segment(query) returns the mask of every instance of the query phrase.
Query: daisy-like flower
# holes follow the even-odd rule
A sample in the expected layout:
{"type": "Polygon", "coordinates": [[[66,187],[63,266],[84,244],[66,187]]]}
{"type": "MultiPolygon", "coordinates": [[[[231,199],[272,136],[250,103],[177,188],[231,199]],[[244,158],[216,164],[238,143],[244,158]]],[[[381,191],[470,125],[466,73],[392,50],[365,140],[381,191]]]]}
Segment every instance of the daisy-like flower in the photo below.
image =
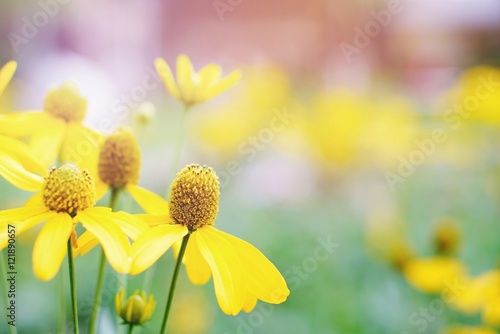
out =
{"type": "Polygon", "coordinates": [[[213,98],[227,90],[236,84],[239,80],[242,72],[238,70],[234,71],[224,78],[221,79],[221,67],[215,64],[209,64],[202,68],[199,72],[195,72],[192,63],[186,55],[180,54],[177,59],[177,83],[170,68],[164,59],[160,58],[155,59],[155,63],[156,69],[166,88],[173,97],[181,102],[187,107],[199,104],[213,98]]]}
{"type": "MultiPolygon", "coordinates": [[[[99,198],[110,188],[117,190],[126,190],[146,212],[159,214],[168,211],[168,204],[158,195],[142,187],[137,184],[140,172],[141,154],[139,146],[133,133],[125,128],[120,128],[114,133],[107,137],[101,147],[97,164],[96,190],[99,198]]],[[[78,241],[79,247],[75,254],[85,255],[89,251],[98,244],[97,238],[88,232],[84,232],[78,241]]]]}
{"type": "Polygon", "coordinates": [[[102,141],[102,135],[86,127],[82,124],[87,108],[87,101],[79,93],[76,87],[71,84],[66,84],[56,89],[48,92],[45,99],[43,111],[14,112],[0,115],[0,134],[18,138],[29,137],[29,145],[35,157],[46,167],[50,166],[58,157],[61,162],[72,162],[81,167],[91,166],[97,159],[99,145],[102,141]]]}
{"type": "Polygon", "coordinates": [[[27,188],[39,191],[28,202],[26,207],[0,211],[0,250],[8,245],[7,232],[8,225],[15,225],[17,236],[40,223],[47,221],[35,240],[33,252],[33,269],[36,276],[42,280],[49,280],[53,278],[59,269],[67,251],[66,245],[70,237],[73,242],[73,247],[77,247],[75,226],[79,222],[98,239],[110,264],[117,272],[128,273],[130,266],[129,253],[130,247],[127,235],[133,239],[148,228],[147,224],[124,212],[112,213],[110,208],[102,207],[94,207],[96,199],[95,185],[93,179],[88,172],[70,164],[66,164],[58,168],[53,167],[45,178],[21,169],[8,170],[13,176],[24,183],[27,188]]]}
{"type": "Polygon", "coordinates": [[[284,302],[290,293],[285,281],[277,269],[262,253],[249,243],[219,230],[213,226],[218,211],[219,191],[219,180],[212,168],[192,164],[179,172],[171,187],[169,203],[170,211],[160,215],[143,215],[142,218],[151,225],[157,225],[140,235],[132,246],[132,261],[131,274],[138,274],[148,268],[177,241],[190,233],[190,237],[184,256],[184,263],[190,280],[195,284],[206,284],[212,275],[217,299],[222,311],[229,315],[236,315],[242,310],[249,312],[254,308],[258,299],[268,303],[277,304],[284,302]]]}

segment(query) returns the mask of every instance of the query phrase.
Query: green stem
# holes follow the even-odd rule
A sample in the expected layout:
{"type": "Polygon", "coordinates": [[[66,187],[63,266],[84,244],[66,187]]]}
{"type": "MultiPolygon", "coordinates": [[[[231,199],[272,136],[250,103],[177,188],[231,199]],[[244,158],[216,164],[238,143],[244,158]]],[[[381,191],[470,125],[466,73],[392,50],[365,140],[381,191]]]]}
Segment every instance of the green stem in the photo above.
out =
{"type": "Polygon", "coordinates": [[[134,326],[135,325],[131,324],[129,325],[128,334],[132,334],[134,326]]]}
{"type": "MultiPolygon", "coordinates": [[[[187,136],[187,123],[189,112],[189,107],[185,106],[182,112],[181,118],[179,124],[179,130],[178,134],[177,141],[174,153],[174,157],[172,161],[170,173],[169,182],[173,181],[179,169],[180,165],[182,149],[183,149],[185,140],[187,136]]],[[[168,197],[169,192],[170,188],[167,184],[166,194],[165,192],[165,197],[168,197]]]]}
{"type": "MultiPolygon", "coordinates": [[[[0,267],[1,273],[0,273],[2,284],[1,283],[2,289],[2,301],[3,301],[5,297],[5,301],[7,302],[7,297],[8,293],[6,284],[2,283],[8,278],[4,277],[4,273],[7,273],[7,271],[4,257],[3,252],[0,252],[0,267]]],[[[8,325],[10,334],[16,334],[17,332],[16,328],[17,327],[8,325]]],[[[7,309],[7,305],[2,302],[4,309],[5,310],[7,309]]]]}
{"type": "Polygon", "coordinates": [[[60,301],[59,306],[60,309],[59,312],[58,326],[60,334],[65,332],[66,316],[66,304],[65,285],[64,276],[62,271],[57,274],[56,279],[56,286],[57,292],[59,296],[60,301]]]}
{"type": "Polygon", "coordinates": [[[70,282],[70,287],[72,303],[72,311],[74,330],[74,334],[79,334],[78,317],[77,305],[76,288],[75,281],[74,264],[72,246],[72,241],[70,236],[67,243],[67,249],[68,263],[70,282]]]}
{"type": "Polygon", "coordinates": [[[167,321],[172,302],[178,276],[182,262],[183,257],[189,240],[190,234],[189,232],[183,239],[173,274],[168,297],[164,316],[161,330],[160,334],[166,334],[166,329],[167,321]]]}
{"type": "MultiPolygon", "coordinates": [[[[90,320],[88,334],[94,334],[96,330],[97,324],[98,315],[101,302],[103,284],[104,280],[106,264],[106,258],[103,250],[101,248],[101,251],[98,270],[98,274],[93,306],[90,320]]],[[[109,205],[113,212],[116,205],[119,192],[119,188],[112,187],[111,192],[109,205]]]]}
{"type": "Polygon", "coordinates": [[[99,307],[100,307],[102,292],[102,287],[103,287],[106,258],[104,253],[101,248],[101,251],[99,265],[97,283],[94,298],[94,302],[93,306],[90,320],[88,334],[94,334],[96,329],[99,307]]]}

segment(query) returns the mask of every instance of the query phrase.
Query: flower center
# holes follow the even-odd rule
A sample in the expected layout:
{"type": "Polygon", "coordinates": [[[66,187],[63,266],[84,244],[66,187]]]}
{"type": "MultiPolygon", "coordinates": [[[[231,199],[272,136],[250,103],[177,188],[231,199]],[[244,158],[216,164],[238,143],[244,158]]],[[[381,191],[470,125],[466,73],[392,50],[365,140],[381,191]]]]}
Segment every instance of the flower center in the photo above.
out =
{"type": "Polygon", "coordinates": [[[44,106],[44,110],[54,116],[62,119],[69,123],[71,121],[80,122],[84,119],[86,113],[87,103],[86,99],[79,95],[77,88],[71,84],[65,84],[57,89],[49,91],[46,96],[44,106]]]}
{"type": "Polygon", "coordinates": [[[94,205],[96,200],[96,196],[94,180],[86,170],[81,171],[78,167],[70,164],[66,164],[58,168],[53,167],[44,181],[42,192],[44,204],[52,210],[59,212],[66,212],[74,217],[78,212],[94,205]]]}
{"type": "Polygon", "coordinates": [[[98,165],[99,178],[107,184],[116,188],[122,187],[130,183],[137,183],[139,177],[140,167],[140,160],[141,156],[139,147],[135,136],[128,130],[121,128],[107,138],[101,148],[98,165]]]}
{"type": "Polygon", "coordinates": [[[178,223],[187,226],[191,231],[206,225],[212,225],[217,217],[219,197],[219,184],[217,176],[212,168],[195,164],[192,164],[187,166],[179,172],[171,187],[169,203],[170,207],[170,216],[178,223]]]}

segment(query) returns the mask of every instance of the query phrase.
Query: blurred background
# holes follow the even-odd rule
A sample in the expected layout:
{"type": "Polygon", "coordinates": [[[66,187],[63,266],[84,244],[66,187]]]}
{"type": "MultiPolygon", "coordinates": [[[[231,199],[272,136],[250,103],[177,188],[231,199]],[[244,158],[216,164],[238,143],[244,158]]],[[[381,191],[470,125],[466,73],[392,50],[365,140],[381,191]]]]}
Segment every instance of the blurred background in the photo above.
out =
{"type": "MultiPolygon", "coordinates": [[[[497,268],[499,261],[500,131],[500,2],[493,0],[390,1],[292,0],[120,1],[41,0],[37,2],[0,0],[0,65],[11,59],[19,61],[16,76],[0,101],[0,110],[41,110],[46,92],[68,81],[75,82],[89,103],[85,124],[107,134],[121,124],[134,128],[142,150],[141,185],[163,196],[173,178],[172,163],[183,105],[170,96],[154,71],[154,57],[163,57],[172,66],[179,54],[188,54],[197,70],[209,63],[218,63],[226,74],[238,68],[244,73],[240,84],[220,96],[190,110],[181,162],[211,165],[221,180],[221,204],[216,226],[255,245],[281,270],[292,293],[284,304],[273,306],[259,302],[254,312],[233,317],[223,315],[216,302],[211,282],[202,287],[192,285],[182,269],[170,321],[170,333],[399,333],[477,333],[449,331],[451,326],[487,326],[493,334],[498,323],[485,323],[480,313],[464,314],[447,305],[426,317],[420,313],[442,297],[413,288],[402,269],[407,260],[437,256],[436,231],[443,220],[453,221],[457,246],[449,256],[462,262],[472,277],[497,268]]],[[[35,279],[30,265],[35,230],[19,237],[17,296],[18,333],[56,333],[60,281],[41,282],[35,279]]],[[[81,327],[85,331],[96,278],[98,251],[94,251],[76,261],[81,327]]],[[[113,299],[121,282],[127,282],[129,293],[143,286],[144,274],[129,278],[115,275],[108,266],[101,318],[101,333],[117,333],[113,299]]],[[[136,333],[156,333],[161,320],[173,263],[171,250],[158,262],[151,290],[159,304],[151,321],[136,333]]],[[[0,209],[18,207],[30,196],[0,179],[0,209]]],[[[121,197],[120,207],[134,213],[142,212],[131,198],[121,197]]],[[[7,333],[6,321],[0,321],[0,333],[7,333]]]]}

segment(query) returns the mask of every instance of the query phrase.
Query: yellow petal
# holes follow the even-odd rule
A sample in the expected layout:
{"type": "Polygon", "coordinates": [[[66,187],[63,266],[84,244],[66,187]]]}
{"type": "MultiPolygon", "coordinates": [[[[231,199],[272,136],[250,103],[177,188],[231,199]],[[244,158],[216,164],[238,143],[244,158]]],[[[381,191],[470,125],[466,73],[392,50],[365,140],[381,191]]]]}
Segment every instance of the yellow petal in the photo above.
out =
{"type": "Polygon", "coordinates": [[[465,282],[466,276],[466,270],[464,265],[459,260],[449,257],[437,256],[429,258],[412,260],[407,263],[404,268],[404,274],[407,280],[412,286],[421,291],[429,293],[440,293],[446,286],[447,282],[457,279],[465,282]]]}
{"type": "Polygon", "coordinates": [[[149,227],[154,227],[158,225],[169,224],[173,224],[174,222],[170,216],[168,215],[163,215],[143,214],[136,214],[134,216],[140,219],[146,223],[149,227]]]}
{"type": "Polygon", "coordinates": [[[100,200],[107,192],[109,188],[109,186],[105,183],[98,177],[94,178],[94,179],[96,190],[96,201],[100,200]]]}
{"type": "Polygon", "coordinates": [[[246,290],[244,274],[239,257],[230,243],[213,228],[210,226],[204,226],[192,234],[194,240],[197,244],[201,253],[207,262],[212,272],[214,287],[218,303],[224,313],[231,315],[237,315],[242,308],[245,302],[247,292],[246,290]]]}
{"type": "Polygon", "coordinates": [[[135,275],[140,273],[147,269],[157,261],[170,247],[172,243],[186,235],[188,231],[186,227],[179,224],[169,224],[165,225],[160,225],[150,229],[140,235],[132,245],[131,251],[132,257],[132,266],[130,272],[131,275],[135,275]]]}
{"type": "Polygon", "coordinates": [[[37,237],[33,249],[33,269],[36,276],[43,281],[47,281],[53,278],[58,271],[67,252],[67,243],[73,229],[73,222],[70,216],[66,213],[59,213],[49,218],[37,237]]]}
{"type": "Polygon", "coordinates": [[[211,274],[211,270],[203,256],[200,251],[196,242],[189,242],[187,246],[183,261],[186,267],[187,273],[189,278],[193,284],[200,285],[206,284],[210,278],[211,274]]]}
{"type": "Polygon", "coordinates": [[[90,232],[86,231],[78,238],[77,243],[78,247],[73,251],[73,256],[75,257],[79,255],[83,255],[82,256],[86,254],[96,246],[99,244],[99,240],[90,232]]]}
{"type": "Polygon", "coordinates": [[[112,217],[113,213],[94,208],[90,208],[78,213],[76,219],[82,223],[82,225],[96,237],[101,245],[108,261],[115,271],[125,274],[129,272],[130,268],[130,264],[129,257],[130,247],[128,239],[124,233],[113,222],[114,217],[112,217]]]}
{"type": "Polygon", "coordinates": [[[34,155],[40,162],[43,166],[48,167],[52,165],[58,156],[67,130],[66,123],[61,119],[46,114],[45,119],[44,119],[30,138],[29,145],[34,155]]]}
{"type": "Polygon", "coordinates": [[[196,75],[194,72],[192,64],[189,58],[186,55],[182,54],[177,57],[177,81],[181,100],[188,104],[193,101],[195,84],[194,82],[196,75]]]}
{"type": "Polygon", "coordinates": [[[130,238],[133,240],[137,239],[138,236],[150,228],[144,221],[137,217],[128,213],[123,211],[119,211],[114,213],[112,217],[113,217],[112,221],[130,238]]]}
{"type": "Polygon", "coordinates": [[[16,237],[28,229],[40,223],[55,214],[44,206],[42,207],[27,207],[0,211],[0,249],[5,247],[8,239],[6,233],[3,232],[7,230],[8,225],[15,225],[16,237]]]}
{"type": "Polygon", "coordinates": [[[497,295],[491,296],[490,297],[488,302],[484,306],[482,317],[483,321],[488,324],[497,327],[500,325],[500,297],[497,293],[497,295]]]}
{"type": "Polygon", "coordinates": [[[79,168],[88,170],[95,180],[100,180],[98,176],[98,162],[100,147],[104,140],[104,136],[100,133],[91,129],[87,128],[80,123],[76,122],[69,122],[67,125],[67,133],[61,145],[60,154],[60,159],[62,163],[72,163],[78,166],[79,168]]]}
{"type": "Polygon", "coordinates": [[[10,61],[3,65],[3,66],[0,70],[0,96],[2,95],[7,85],[8,85],[12,78],[16,70],[17,66],[17,62],[14,61],[10,61]]]}
{"type": "Polygon", "coordinates": [[[42,192],[37,192],[32,196],[24,203],[23,207],[43,207],[44,205],[42,192]]]}
{"type": "Polygon", "coordinates": [[[7,181],[16,187],[23,190],[28,191],[40,191],[42,187],[43,182],[43,178],[36,174],[30,172],[24,169],[19,163],[8,156],[0,153],[0,176],[4,177],[7,181]]]}
{"type": "Polygon", "coordinates": [[[0,152],[4,153],[11,157],[27,170],[34,173],[41,175],[45,175],[47,173],[47,169],[36,159],[31,152],[30,148],[24,143],[14,138],[9,137],[0,135],[0,152]]]}
{"type": "Polygon", "coordinates": [[[166,88],[175,99],[179,99],[180,95],[179,90],[175,82],[172,72],[170,68],[163,58],[155,58],[155,65],[157,72],[162,80],[166,88]]]}
{"type": "Polygon", "coordinates": [[[284,279],[278,270],[259,250],[249,243],[243,240],[226,233],[218,230],[213,227],[210,227],[229,242],[235,250],[241,261],[245,276],[247,288],[252,295],[265,302],[274,304],[278,304],[285,301],[290,292],[284,279]]]}
{"type": "Polygon", "coordinates": [[[169,215],[169,210],[168,203],[164,199],[158,195],[148,190],[137,185],[129,184],[126,188],[137,202],[145,211],[147,213],[161,215],[169,215]]]}
{"type": "Polygon", "coordinates": [[[44,113],[40,111],[32,111],[28,112],[16,112],[5,114],[0,114],[0,133],[9,136],[18,138],[23,137],[30,135],[41,126],[41,120],[45,119],[44,113]]]}
{"type": "Polygon", "coordinates": [[[202,68],[198,73],[200,81],[196,88],[194,99],[196,103],[203,102],[203,95],[206,89],[212,85],[220,78],[222,70],[219,65],[213,64],[209,64],[202,68]]]}
{"type": "Polygon", "coordinates": [[[243,306],[243,310],[247,313],[251,312],[255,307],[257,303],[257,298],[253,295],[251,293],[247,293],[246,301],[245,302],[243,306]]]}
{"type": "Polygon", "coordinates": [[[213,85],[207,88],[203,93],[202,100],[207,100],[212,98],[222,93],[238,83],[241,77],[241,71],[237,70],[232,72],[232,73],[220,81],[213,85]]]}

